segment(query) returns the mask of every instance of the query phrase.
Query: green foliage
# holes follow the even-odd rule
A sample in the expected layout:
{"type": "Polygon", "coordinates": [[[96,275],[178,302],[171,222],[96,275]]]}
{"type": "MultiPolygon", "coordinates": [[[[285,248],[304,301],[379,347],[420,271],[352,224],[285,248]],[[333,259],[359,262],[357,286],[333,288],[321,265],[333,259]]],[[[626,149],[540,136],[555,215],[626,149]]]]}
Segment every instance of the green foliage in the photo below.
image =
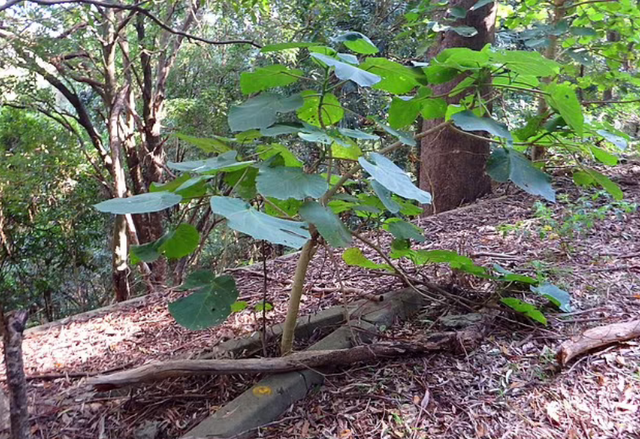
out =
{"type": "Polygon", "coordinates": [[[267,197],[271,197],[283,200],[291,198],[299,200],[303,200],[308,197],[315,198],[319,198],[325,193],[328,188],[327,182],[319,174],[310,174],[303,172],[302,168],[296,167],[274,167],[264,166],[260,168],[258,176],[256,180],[258,192],[267,197]]]}
{"type": "Polygon", "coordinates": [[[245,233],[256,239],[263,239],[276,244],[280,244],[294,248],[300,248],[310,237],[305,223],[279,219],[256,210],[242,200],[226,197],[216,196],[211,198],[211,207],[213,212],[224,217],[228,220],[228,226],[235,230],[245,233]]]}
{"type": "Polygon", "coordinates": [[[346,264],[351,266],[355,266],[368,269],[377,269],[389,271],[394,271],[392,267],[387,264],[378,264],[372,261],[365,256],[360,249],[353,247],[355,248],[350,248],[345,251],[342,256],[343,259],[346,264]]]}
{"type": "Polygon", "coordinates": [[[192,294],[177,300],[169,304],[169,310],[171,314],[178,323],[190,330],[202,330],[223,322],[232,311],[232,306],[236,301],[238,294],[234,279],[230,276],[223,276],[217,277],[211,272],[203,270],[191,273],[181,287],[182,290],[195,290],[192,294]]]}
{"type": "Polygon", "coordinates": [[[153,242],[136,246],[132,246],[130,250],[131,258],[131,263],[134,265],[141,261],[149,263],[155,261],[163,254],[170,259],[179,259],[189,255],[195,251],[199,244],[200,236],[196,228],[189,224],[184,223],[179,225],[176,229],[169,232],[159,239],[153,242]]]}
{"type": "Polygon", "coordinates": [[[511,148],[501,148],[493,151],[490,158],[487,163],[487,172],[494,180],[502,182],[511,181],[519,187],[527,192],[535,195],[539,195],[550,201],[555,201],[555,192],[551,185],[551,177],[538,169],[521,153],[511,148]]]}
{"type": "Polygon", "coordinates": [[[361,157],[359,160],[360,165],[371,175],[374,180],[391,192],[406,198],[415,200],[423,204],[431,204],[431,195],[427,192],[417,188],[411,181],[407,174],[400,168],[387,158],[377,153],[371,153],[368,161],[361,157]]]}
{"type": "Polygon", "coordinates": [[[545,325],[547,324],[547,320],[543,313],[537,308],[533,305],[522,301],[515,298],[510,297],[501,299],[502,303],[515,311],[521,313],[535,321],[536,321],[545,325]]]}
{"type": "Polygon", "coordinates": [[[168,208],[174,206],[182,201],[182,196],[169,192],[157,192],[147,193],[125,198],[117,198],[104,201],[93,206],[101,212],[123,215],[126,214],[140,214],[144,213],[157,212],[168,208]]]}
{"type": "Polygon", "coordinates": [[[281,65],[273,65],[258,69],[254,72],[250,73],[242,73],[240,80],[240,86],[243,94],[251,94],[273,88],[286,86],[296,82],[303,72],[297,69],[290,69],[281,65]]]}
{"type": "Polygon", "coordinates": [[[288,97],[284,97],[273,94],[264,93],[243,103],[243,104],[231,107],[228,118],[230,129],[235,132],[253,129],[260,129],[267,128],[276,122],[278,114],[291,112],[301,107],[304,103],[303,96],[296,94],[288,97]]]}

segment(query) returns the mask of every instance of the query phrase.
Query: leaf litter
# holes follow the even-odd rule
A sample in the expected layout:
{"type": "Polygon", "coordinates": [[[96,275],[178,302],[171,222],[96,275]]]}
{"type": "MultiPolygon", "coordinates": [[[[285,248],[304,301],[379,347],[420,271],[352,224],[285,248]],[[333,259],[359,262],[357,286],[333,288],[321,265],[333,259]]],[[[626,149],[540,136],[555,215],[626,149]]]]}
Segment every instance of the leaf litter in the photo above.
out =
{"type": "MultiPolygon", "coordinates": [[[[428,239],[418,248],[454,250],[472,257],[475,263],[543,275],[571,292],[575,312],[565,317],[548,310],[549,326],[541,327],[503,311],[504,319],[495,320],[483,342],[471,352],[396,359],[329,372],[323,387],[290,409],[281,419],[254,433],[257,438],[637,438],[640,427],[640,344],[632,340],[581,358],[560,372],[554,364],[555,349],[562,341],[590,327],[629,320],[640,312],[640,212],[612,215],[594,223],[585,234],[571,240],[569,252],[564,241],[551,235],[541,240],[537,233],[541,226],[533,207],[536,199],[504,185],[496,195],[468,207],[415,221],[428,239]],[[508,190],[507,198],[497,196],[508,190]]],[[[29,381],[32,433],[37,438],[132,438],[136,437],[177,438],[253,384],[259,377],[228,376],[180,378],[109,393],[89,392],[81,376],[140,365],[150,361],[198,357],[226,339],[248,335],[262,328],[261,314],[251,311],[262,299],[262,269],[245,267],[228,271],[236,278],[240,295],[250,305],[216,328],[193,332],[178,326],[168,313],[167,304],[186,293],[169,289],[129,304],[71,318],[27,334],[24,346],[25,366],[29,381]]],[[[301,312],[307,314],[362,298],[363,292],[378,294],[403,286],[396,278],[344,265],[337,253],[332,257],[321,248],[312,262],[301,312]]],[[[445,299],[431,303],[412,320],[387,329],[380,337],[409,340],[427,331],[446,330],[447,317],[469,314],[459,303],[445,299]]],[[[490,300],[496,285],[434,265],[417,272],[470,302],[490,300]]],[[[283,321],[296,257],[286,256],[268,261],[268,299],[274,306],[267,314],[267,326],[283,321]]],[[[623,185],[626,201],[640,203],[640,164],[631,162],[615,169],[612,177],[623,185]]],[[[579,193],[561,177],[559,192],[577,200],[579,193]]],[[[388,234],[369,237],[384,249],[391,243],[388,234]]],[[[361,249],[374,262],[385,263],[372,249],[361,249]]],[[[563,204],[549,205],[555,219],[563,214],[563,204]]]]}

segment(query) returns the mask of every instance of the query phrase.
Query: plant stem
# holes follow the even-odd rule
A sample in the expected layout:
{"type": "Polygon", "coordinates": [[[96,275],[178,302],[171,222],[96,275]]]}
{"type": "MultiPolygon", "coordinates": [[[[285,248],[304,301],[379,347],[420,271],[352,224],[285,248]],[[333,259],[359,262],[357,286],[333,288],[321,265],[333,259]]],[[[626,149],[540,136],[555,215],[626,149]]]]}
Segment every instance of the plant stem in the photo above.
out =
{"type": "Polygon", "coordinates": [[[292,285],[291,295],[289,299],[287,315],[284,324],[281,345],[281,355],[286,355],[292,352],[294,338],[299,308],[304,286],[304,282],[310,262],[313,256],[317,244],[318,234],[316,230],[311,227],[311,239],[306,242],[302,249],[298,259],[292,285]]]}

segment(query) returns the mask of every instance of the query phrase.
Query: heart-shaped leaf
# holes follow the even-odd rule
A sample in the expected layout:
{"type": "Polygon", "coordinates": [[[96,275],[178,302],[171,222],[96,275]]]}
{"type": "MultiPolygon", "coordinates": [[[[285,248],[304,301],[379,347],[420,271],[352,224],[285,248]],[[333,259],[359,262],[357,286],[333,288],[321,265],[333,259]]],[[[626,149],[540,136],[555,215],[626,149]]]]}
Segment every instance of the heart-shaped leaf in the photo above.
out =
{"type": "Polygon", "coordinates": [[[269,93],[265,93],[248,100],[239,106],[232,106],[228,115],[228,123],[233,132],[255,129],[262,129],[267,128],[276,122],[278,114],[290,112],[299,108],[304,104],[304,100],[300,94],[285,97],[269,93]]]}
{"type": "Polygon", "coordinates": [[[238,297],[238,293],[234,279],[230,276],[224,276],[216,277],[213,273],[203,270],[189,275],[183,285],[183,289],[197,289],[191,295],[177,300],[169,304],[169,312],[179,324],[191,330],[203,330],[221,323],[230,315],[232,305],[238,297]]]}
{"type": "Polygon", "coordinates": [[[129,214],[139,214],[157,212],[168,208],[180,203],[182,196],[169,192],[155,192],[151,193],[146,193],[125,198],[117,198],[101,202],[93,206],[99,211],[102,212],[122,215],[129,214]]]}
{"type": "Polygon", "coordinates": [[[286,220],[274,217],[258,211],[240,199],[216,196],[211,198],[211,207],[213,212],[226,218],[228,227],[251,236],[255,239],[268,241],[275,244],[280,244],[297,249],[302,247],[310,237],[306,223],[286,220]]]}

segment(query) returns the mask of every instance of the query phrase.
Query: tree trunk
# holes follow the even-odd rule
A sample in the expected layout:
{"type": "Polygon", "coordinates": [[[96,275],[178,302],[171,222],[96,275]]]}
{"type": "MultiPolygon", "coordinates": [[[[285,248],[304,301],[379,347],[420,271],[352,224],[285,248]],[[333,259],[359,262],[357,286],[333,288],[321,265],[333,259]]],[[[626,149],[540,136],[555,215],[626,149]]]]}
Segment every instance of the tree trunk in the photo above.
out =
{"type": "MultiPolygon", "coordinates": [[[[554,0],[551,21],[551,25],[555,27],[564,19],[566,13],[565,4],[565,0],[554,0]]],[[[550,34],[548,38],[549,44],[544,52],[544,56],[549,59],[555,60],[557,55],[558,37],[557,35],[550,34]]],[[[534,162],[542,160],[546,153],[545,148],[535,144],[531,152],[531,160],[534,162]]],[[[550,110],[544,96],[541,96],[538,101],[538,115],[544,115],[550,110]]],[[[544,78],[543,82],[548,83],[552,80],[549,78],[544,78]]]]}
{"type": "Polygon", "coordinates": [[[10,413],[11,435],[11,439],[27,439],[31,437],[29,426],[27,385],[24,369],[22,350],[23,333],[28,317],[27,311],[16,311],[5,314],[0,309],[0,318],[2,326],[4,345],[4,356],[7,380],[7,386],[9,391],[10,401],[10,413]]]}
{"type": "MultiPolygon", "coordinates": [[[[420,185],[421,189],[429,191],[433,197],[433,203],[425,207],[425,216],[453,209],[464,203],[472,201],[483,195],[491,192],[491,180],[485,173],[485,163],[490,151],[488,142],[472,138],[446,127],[422,138],[421,142],[420,185]]],[[[469,10],[478,0],[453,0],[449,2],[450,7],[461,7],[468,11],[467,17],[456,21],[455,26],[471,26],[477,29],[477,35],[469,38],[463,37],[452,31],[441,34],[439,44],[436,44],[430,54],[432,58],[445,48],[464,47],[480,51],[487,43],[492,43],[494,38],[496,11],[495,3],[482,7],[475,11],[469,10]]],[[[448,94],[463,78],[461,77],[449,82],[433,86],[434,95],[448,94]]],[[[443,123],[441,119],[423,121],[423,132],[443,123]]],[[[465,95],[464,93],[447,99],[448,104],[457,104],[465,95]]]]}

